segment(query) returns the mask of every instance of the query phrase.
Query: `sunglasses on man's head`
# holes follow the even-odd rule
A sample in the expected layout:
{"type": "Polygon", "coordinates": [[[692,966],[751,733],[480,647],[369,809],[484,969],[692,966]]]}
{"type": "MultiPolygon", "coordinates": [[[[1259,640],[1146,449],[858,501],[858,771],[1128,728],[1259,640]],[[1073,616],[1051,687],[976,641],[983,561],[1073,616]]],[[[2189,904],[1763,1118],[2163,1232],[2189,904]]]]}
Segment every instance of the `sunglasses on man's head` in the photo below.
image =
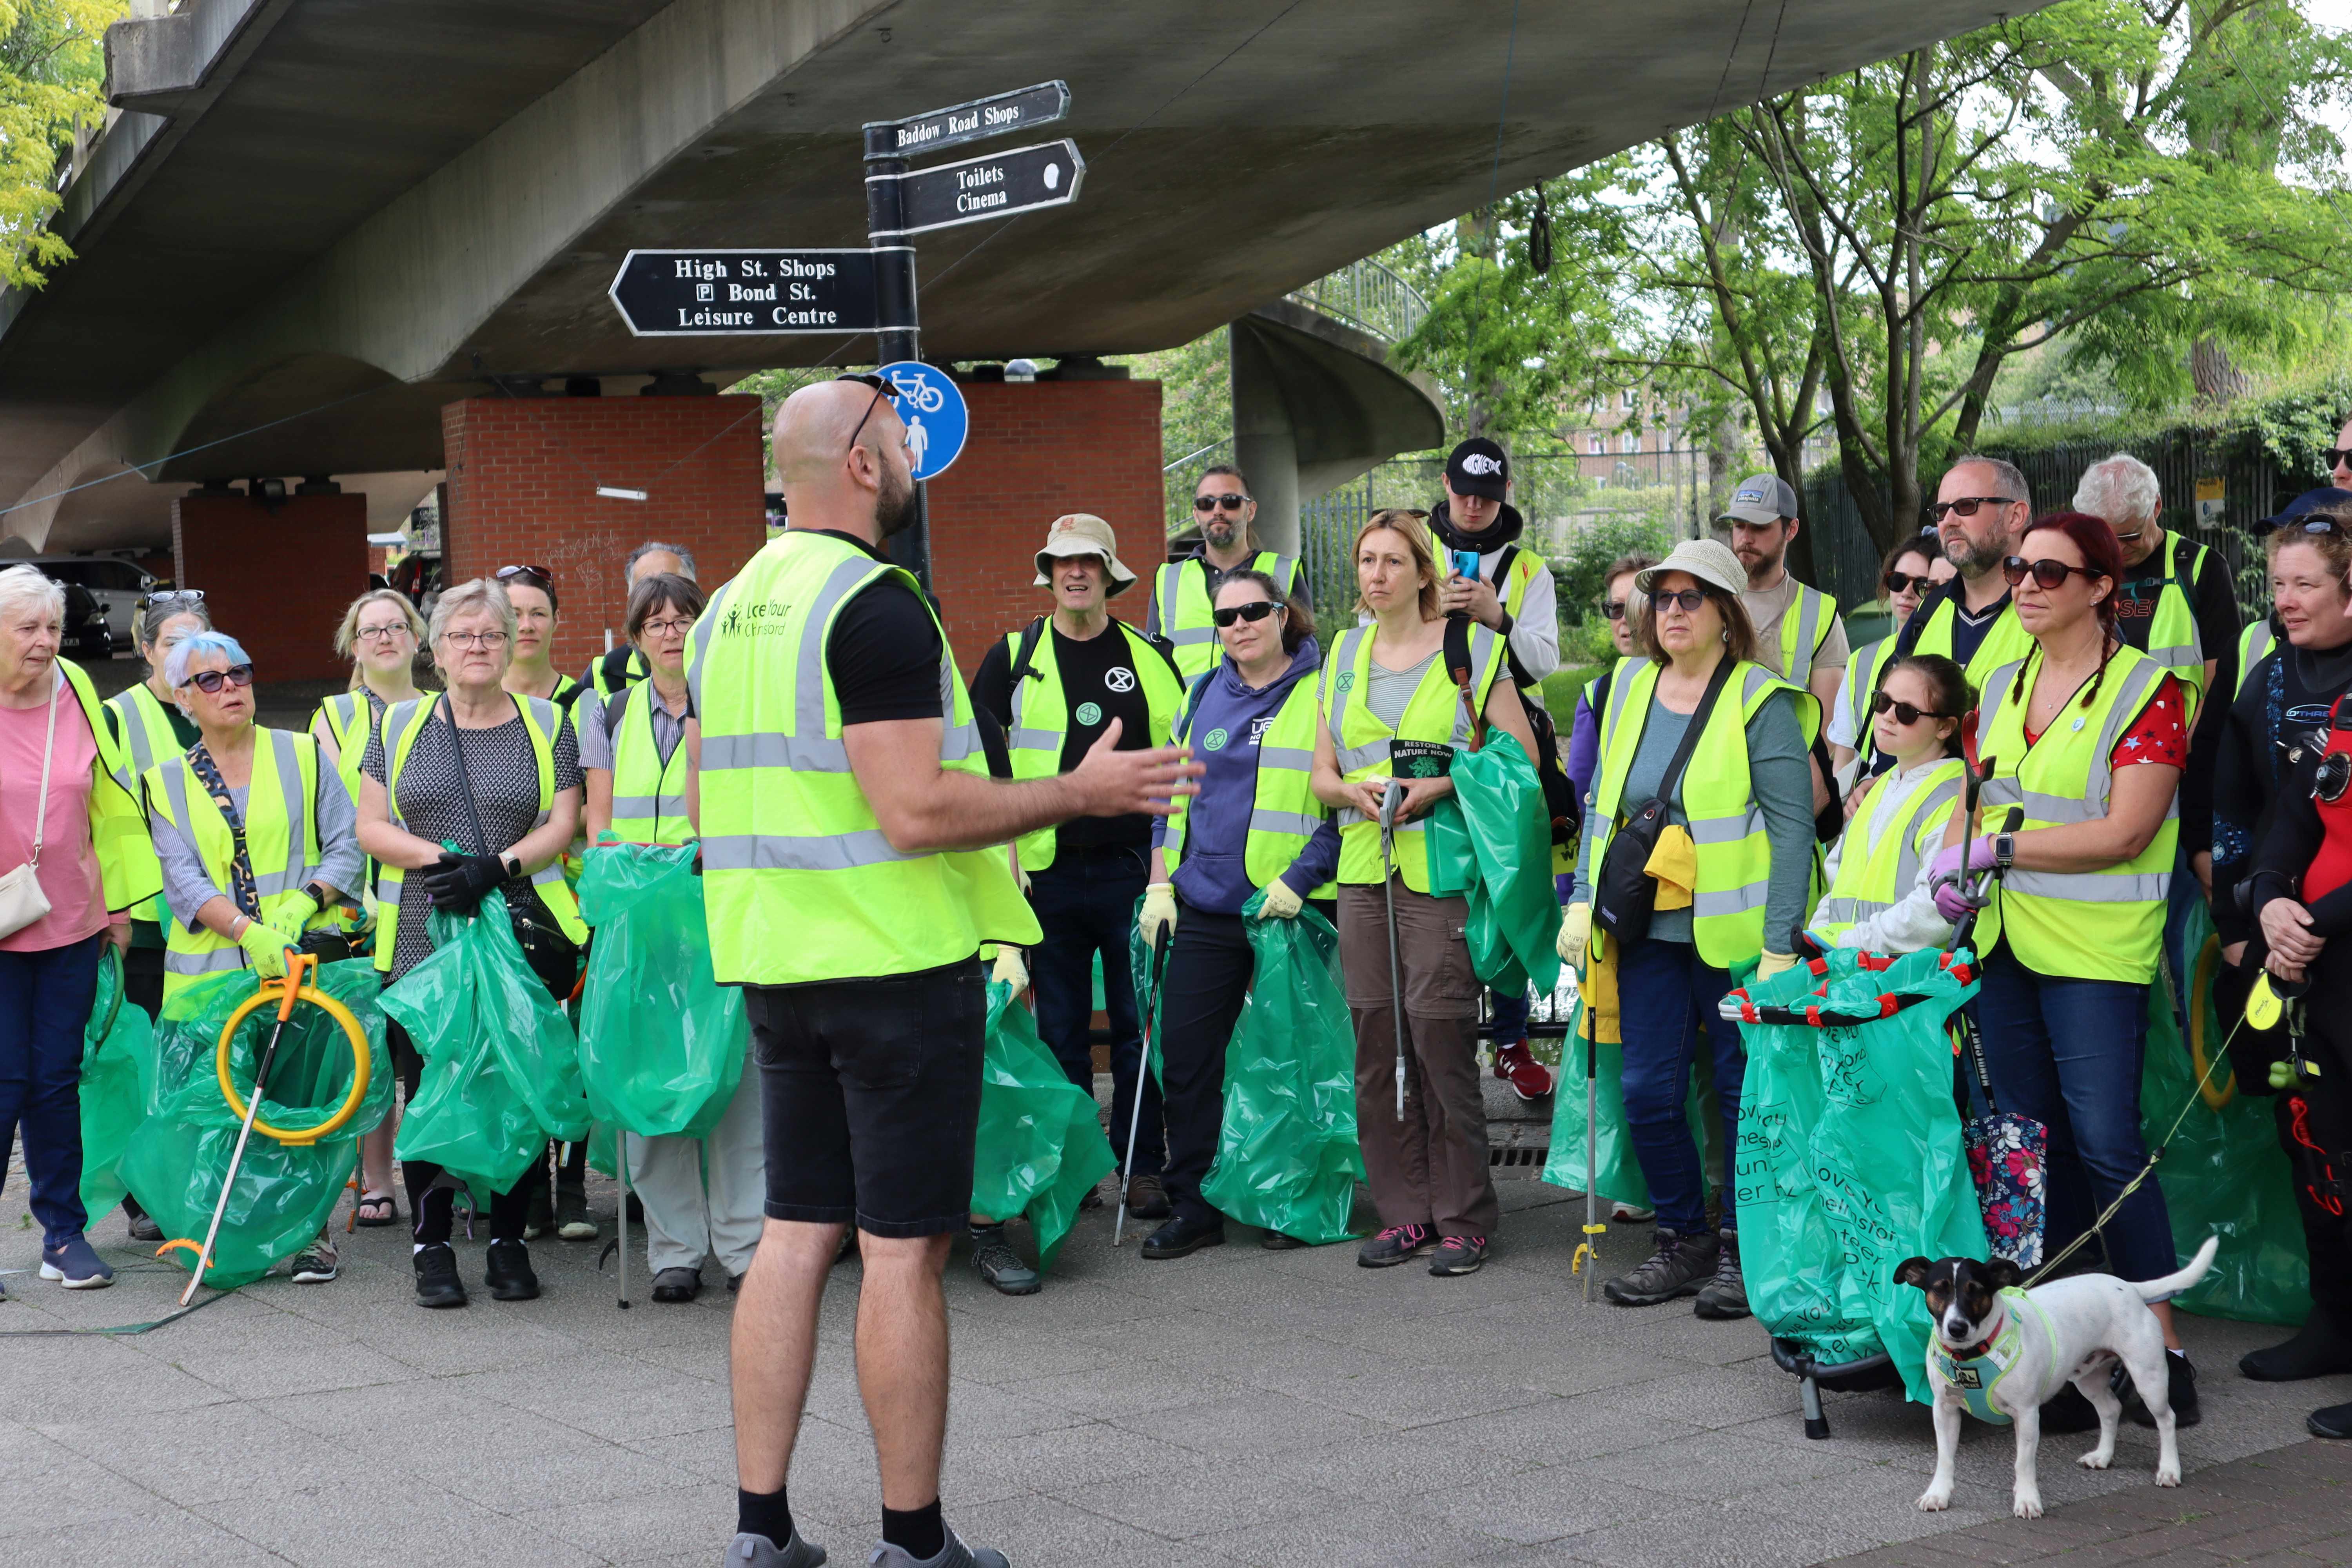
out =
{"type": "Polygon", "coordinates": [[[1947,513],[1955,513],[1963,518],[1974,517],[1980,506],[1990,504],[1998,505],[2013,504],[2015,498],[1990,496],[1958,498],[1950,501],[1941,501],[1929,505],[1926,510],[1930,522],[1940,522],[1947,513]]]}
{"type": "Polygon", "coordinates": [[[2046,557],[2029,563],[2020,556],[2009,556],[2003,561],[2001,569],[2004,579],[2011,587],[2020,586],[2030,573],[2039,587],[2052,591],[2063,584],[2068,576],[2078,574],[2095,581],[2105,574],[2086,567],[2074,566],[2046,557]]]}
{"type": "Polygon", "coordinates": [[[254,668],[249,662],[236,665],[225,670],[208,670],[191,673],[187,679],[189,683],[208,695],[219,693],[225,684],[239,688],[249,687],[254,679],[254,668]]]}
{"type": "Polygon", "coordinates": [[[1907,726],[1917,723],[1922,720],[1938,720],[1950,716],[1918,708],[1907,702],[1895,700],[1883,690],[1874,695],[1871,710],[1874,714],[1882,715],[1891,711],[1901,724],[1907,726]]]}
{"type": "Polygon", "coordinates": [[[1247,497],[1239,493],[1226,492],[1222,494],[1195,496],[1193,502],[1196,511],[1205,514],[1219,507],[1228,511],[1238,512],[1247,501],[1247,497]]]}
{"type": "Polygon", "coordinates": [[[1215,626],[1220,628],[1231,627],[1237,620],[1257,622],[1282,607],[1271,600],[1258,600],[1236,605],[1214,608],[1212,614],[1215,626]]]}
{"type": "Polygon", "coordinates": [[[891,390],[891,384],[878,374],[864,373],[846,373],[834,378],[873,387],[874,393],[845,447],[845,456],[856,448],[858,437],[876,407],[891,390]]]}

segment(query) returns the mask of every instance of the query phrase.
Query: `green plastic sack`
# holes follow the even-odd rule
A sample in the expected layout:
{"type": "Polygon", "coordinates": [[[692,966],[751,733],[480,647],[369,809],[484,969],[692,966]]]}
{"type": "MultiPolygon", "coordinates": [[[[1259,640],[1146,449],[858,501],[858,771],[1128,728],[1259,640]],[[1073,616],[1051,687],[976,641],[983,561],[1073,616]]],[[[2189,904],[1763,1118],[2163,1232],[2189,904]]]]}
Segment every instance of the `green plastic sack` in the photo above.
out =
{"type": "Polygon", "coordinates": [[[1049,1267],[1083,1200],[1117,1163],[1092,1094],[1074,1084],[1038,1036],[1030,1011],[1017,1002],[1010,986],[992,980],[988,986],[988,1010],[971,1201],[971,1212],[999,1220],[1025,1215],[1034,1228],[1040,1269],[1049,1267]]]}
{"type": "Polygon", "coordinates": [[[1329,922],[1310,908],[1289,919],[1259,919],[1262,891],[1244,905],[1244,927],[1255,958],[1254,976],[1226,1050],[1219,1145],[1201,1196],[1223,1215],[1311,1244],[1348,1239],[1356,1184],[1364,1175],[1357,1132],[1354,1076],[1355,1036],[1339,969],[1338,934],[1329,922]]]}
{"type": "MultiPolygon", "coordinates": [[[[156,1025],[153,1093],[148,1117],[133,1133],[120,1168],[129,1189],[169,1237],[202,1243],[236,1147],[241,1121],[221,1095],[215,1065],[220,1031],[233,1010],[254,994],[259,984],[248,970],[207,976],[168,997],[156,1025]]],[[[377,1001],[381,982],[370,961],[359,959],[321,965],[310,984],[348,1008],[366,1036],[371,1078],[359,1109],[333,1137],[308,1148],[285,1145],[256,1130],[237,1167],[205,1283],[226,1289],[251,1281],[313,1240],[326,1224],[355,1164],[359,1136],[383,1121],[395,1091],[377,1001]]],[[[289,1131],[319,1125],[341,1105],[351,1085],[352,1053],[341,1026],[316,1006],[298,1006],[280,1041],[258,1117],[289,1131]]],[[[245,1093],[277,1022],[275,1007],[262,1007],[242,1023],[231,1048],[231,1074],[245,1093]]],[[[167,1255],[183,1268],[194,1267],[194,1253],[176,1248],[167,1255]]]]}
{"type": "Polygon", "coordinates": [[[1937,949],[1902,955],[1883,970],[1867,969],[1857,949],[1832,952],[1824,978],[1802,964],[1748,988],[1758,1005],[1817,1006],[1825,1014],[1871,1018],[1856,1026],[1755,1023],[1741,1026],[1748,1054],[1737,1151],[1738,1229],[1750,1310],[1773,1335],[1796,1342],[1825,1365],[1849,1363],[1884,1352],[1891,1357],[1912,1399],[1929,1400],[1924,1361],[1929,1322],[1916,1289],[1894,1283],[1893,1271],[1906,1257],[1986,1256],[1986,1244],[1953,1095],[1953,1058],[1945,1021],[1977,988],[1956,978],[1937,949]],[[1888,996],[1920,998],[1890,1016],[1877,1016],[1888,996]]]}
{"type": "Polygon", "coordinates": [[[128,1191],[119,1167],[133,1134],[146,1117],[152,1094],[155,1051],[152,1023],[140,1006],[124,1004],[122,967],[119,952],[110,947],[100,965],[96,1001],[85,1031],[84,1058],[78,1091],[82,1147],[82,1173],[79,1194],[92,1223],[117,1205],[128,1191]]]}
{"type": "Polygon", "coordinates": [[[398,1158],[438,1163],[462,1179],[481,1202],[513,1186],[549,1137],[569,1142],[586,1138],[591,1114],[580,1080],[577,1040],[562,1008],[530,969],[513,933],[503,895],[493,889],[472,916],[434,910],[427,924],[434,952],[381,995],[382,1010],[401,1024],[425,1061],[418,1091],[407,1108],[395,1142],[398,1158]]]}
{"type": "Polygon", "coordinates": [[[579,1072],[592,1116],[643,1136],[705,1136],[724,1115],[741,1078],[750,1030],[741,990],[716,984],[694,844],[675,847],[617,845],[591,847],[579,886],[582,915],[595,930],[577,1019],[579,1072]]]}
{"type": "Polygon", "coordinates": [[[2308,1258],[2293,1193],[2294,1169],[2278,1142],[2273,1100],[2240,1094],[2222,1045],[2227,1034],[2214,1005],[2213,980],[2220,968],[2220,939],[2201,901],[2190,914],[2183,945],[2193,959],[2189,984],[2191,1037],[2184,1042],[2165,987],[2152,987],[2141,1092],[2142,1132],[2147,1147],[2166,1146],[2155,1173],[2164,1196],[2178,1255],[2186,1261],[2210,1234],[2221,1238],[2213,1266],[2203,1280],[2175,1299],[2176,1306],[2201,1315],[2289,1325],[2299,1325],[2310,1310],[2308,1258]],[[2207,1063],[2222,1058],[2200,1093],[2197,1088],[2207,1063]],[[2184,1105],[2191,1106],[2176,1132],[2171,1130],[2184,1105]]]}
{"type": "Polygon", "coordinates": [[[1432,891],[1444,897],[1459,892],[1468,900],[1467,938],[1475,971],[1487,985],[1507,992],[1523,991],[1530,980],[1546,995],[1557,988],[1561,964],[1555,947],[1561,917],[1552,874],[1549,816],[1534,766],[1514,736],[1495,730],[1479,751],[1456,751],[1451,771],[1454,795],[1433,806],[1425,830],[1432,891]]]}
{"type": "MultiPolygon", "coordinates": [[[[1622,1102],[1622,1045],[1604,1041],[1589,1047],[1581,1035],[1586,1023],[1582,996],[1578,997],[1570,1035],[1562,1041],[1550,1146],[1539,1180],[1578,1194],[1585,1191],[1586,1055],[1588,1047],[1596,1052],[1598,1083],[1594,1097],[1599,1131],[1594,1154],[1593,1189],[1601,1198],[1638,1209],[1651,1208],[1650,1194],[1634,1149],[1622,1102]]],[[[1692,1077],[1685,1099],[1685,1115],[1703,1165],[1715,1187],[1724,1184],[1726,1162],[1720,1130],[1722,1123],[1712,1083],[1712,1058],[1704,1040],[1694,1049],[1692,1077]]]]}

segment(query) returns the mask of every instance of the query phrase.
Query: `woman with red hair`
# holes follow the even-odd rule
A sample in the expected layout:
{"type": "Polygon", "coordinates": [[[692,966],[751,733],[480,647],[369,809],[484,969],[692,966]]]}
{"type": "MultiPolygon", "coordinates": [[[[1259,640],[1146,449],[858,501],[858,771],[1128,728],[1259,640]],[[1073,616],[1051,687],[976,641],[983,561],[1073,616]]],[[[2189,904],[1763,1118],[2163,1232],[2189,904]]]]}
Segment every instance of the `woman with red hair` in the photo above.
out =
{"type": "MultiPolygon", "coordinates": [[[[2053,1253],[2081,1235],[2145,1166],[2138,1103],[2149,986],[2157,972],[2177,837],[2176,792],[2188,757],[2182,692],[2163,667],[2122,642],[2113,597],[2122,571],[2121,547],[2107,522],[2084,512],[2047,513],[2032,524],[2002,567],[2032,650],[1989,676],[1979,705],[1978,755],[1993,760],[1969,867],[2007,867],[2000,894],[1976,926],[1983,975],[1978,1005],[1990,1075],[2000,1106],[2049,1126],[2047,1234],[2053,1253]],[[2018,830],[1999,832],[2014,806],[2023,808],[2018,830]]],[[[2102,1227],[2107,1269],[2127,1279],[2147,1280],[2175,1270],[2178,1263],[2161,1190],[2146,1182],[2102,1227]]],[[[2198,1419],[2193,1384],[2166,1304],[2156,1305],[2168,1343],[2172,1410],[2181,1426],[2198,1419]]],[[[1962,824],[1956,813],[1950,845],[1936,865],[1939,908],[1958,918],[1962,824]]],[[[2071,1389],[2043,1410],[2044,1427],[2085,1430],[2097,1417],[2071,1389]]]]}

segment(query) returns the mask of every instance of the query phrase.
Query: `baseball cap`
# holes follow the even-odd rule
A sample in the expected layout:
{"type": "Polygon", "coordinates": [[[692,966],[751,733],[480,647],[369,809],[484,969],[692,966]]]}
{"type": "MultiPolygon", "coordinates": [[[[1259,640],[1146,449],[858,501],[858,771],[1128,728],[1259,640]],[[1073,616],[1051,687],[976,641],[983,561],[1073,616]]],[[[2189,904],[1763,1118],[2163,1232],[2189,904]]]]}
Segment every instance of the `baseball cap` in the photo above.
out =
{"type": "Polygon", "coordinates": [[[1506,498],[1509,479],[1508,456],[1498,444],[1486,437],[1473,437],[1459,443],[1447,458],[1444,476],[1446,486],[1456,495],[1479,497],[1500,501],[1506,498]]]}
{"type": "Polygon", "coordinates": [[[1732,494],[1730,501],[1717,521],[1738,521],[1754,524],[1769,524],[1785,518],[1793,519],[1799,515],[1799,499],[1794,489],[1774,473],[1759,473],[1743,479],[1732,494]]]}
{"type": "Polygon", "coordinates": [[[1080,556],[1100,557],[1106,563],[1108,572],[1107,595],[1115,595],[1137,580],[1134,573],[1118,560],[1114,530],[1105,520],[1092,514],[1076,513],[1058,517],[1050,527],[1047,542],[1035,556],[1036,574],[1034,585],[1049,586],[1049,560],[1080,556]]]}
{"type": "Polygon", "coordinates": [[[2298,495],[2275,515],[2255,520],[2252,528],[2257,534],[2265,533],[2284,524],[2294,521],[2322,507],[2352,502],[2352,491],[2334,487],[2320,487],[2298,495]]]}

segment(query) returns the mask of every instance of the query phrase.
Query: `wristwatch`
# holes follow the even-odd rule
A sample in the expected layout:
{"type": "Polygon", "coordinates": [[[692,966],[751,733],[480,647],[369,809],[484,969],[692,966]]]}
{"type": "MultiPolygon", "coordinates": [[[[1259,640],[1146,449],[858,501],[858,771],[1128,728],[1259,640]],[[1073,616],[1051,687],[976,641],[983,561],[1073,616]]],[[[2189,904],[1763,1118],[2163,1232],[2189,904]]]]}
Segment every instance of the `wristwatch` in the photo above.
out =
{"type": "Polygon", "coordinates": [[[331,904],[331,899],[324,886],[318,881],[314,880],[305,884],[302,891],[313,900],[315,909],[319,911],[324,911],[331,904]]]}
{"type": "Polygon", "coordinates": [[[509,854],[499,856],[500,867],[509,879],[522,876],[522,863],[519,856],[509,854]]]}
{"type": "Polygon", "coordinates": [[[2013,865],[2015,837],[2013,833],[2004,831],[1996,834],[1993,839],[1995,866],[2004,872],[2013,865]]]}

